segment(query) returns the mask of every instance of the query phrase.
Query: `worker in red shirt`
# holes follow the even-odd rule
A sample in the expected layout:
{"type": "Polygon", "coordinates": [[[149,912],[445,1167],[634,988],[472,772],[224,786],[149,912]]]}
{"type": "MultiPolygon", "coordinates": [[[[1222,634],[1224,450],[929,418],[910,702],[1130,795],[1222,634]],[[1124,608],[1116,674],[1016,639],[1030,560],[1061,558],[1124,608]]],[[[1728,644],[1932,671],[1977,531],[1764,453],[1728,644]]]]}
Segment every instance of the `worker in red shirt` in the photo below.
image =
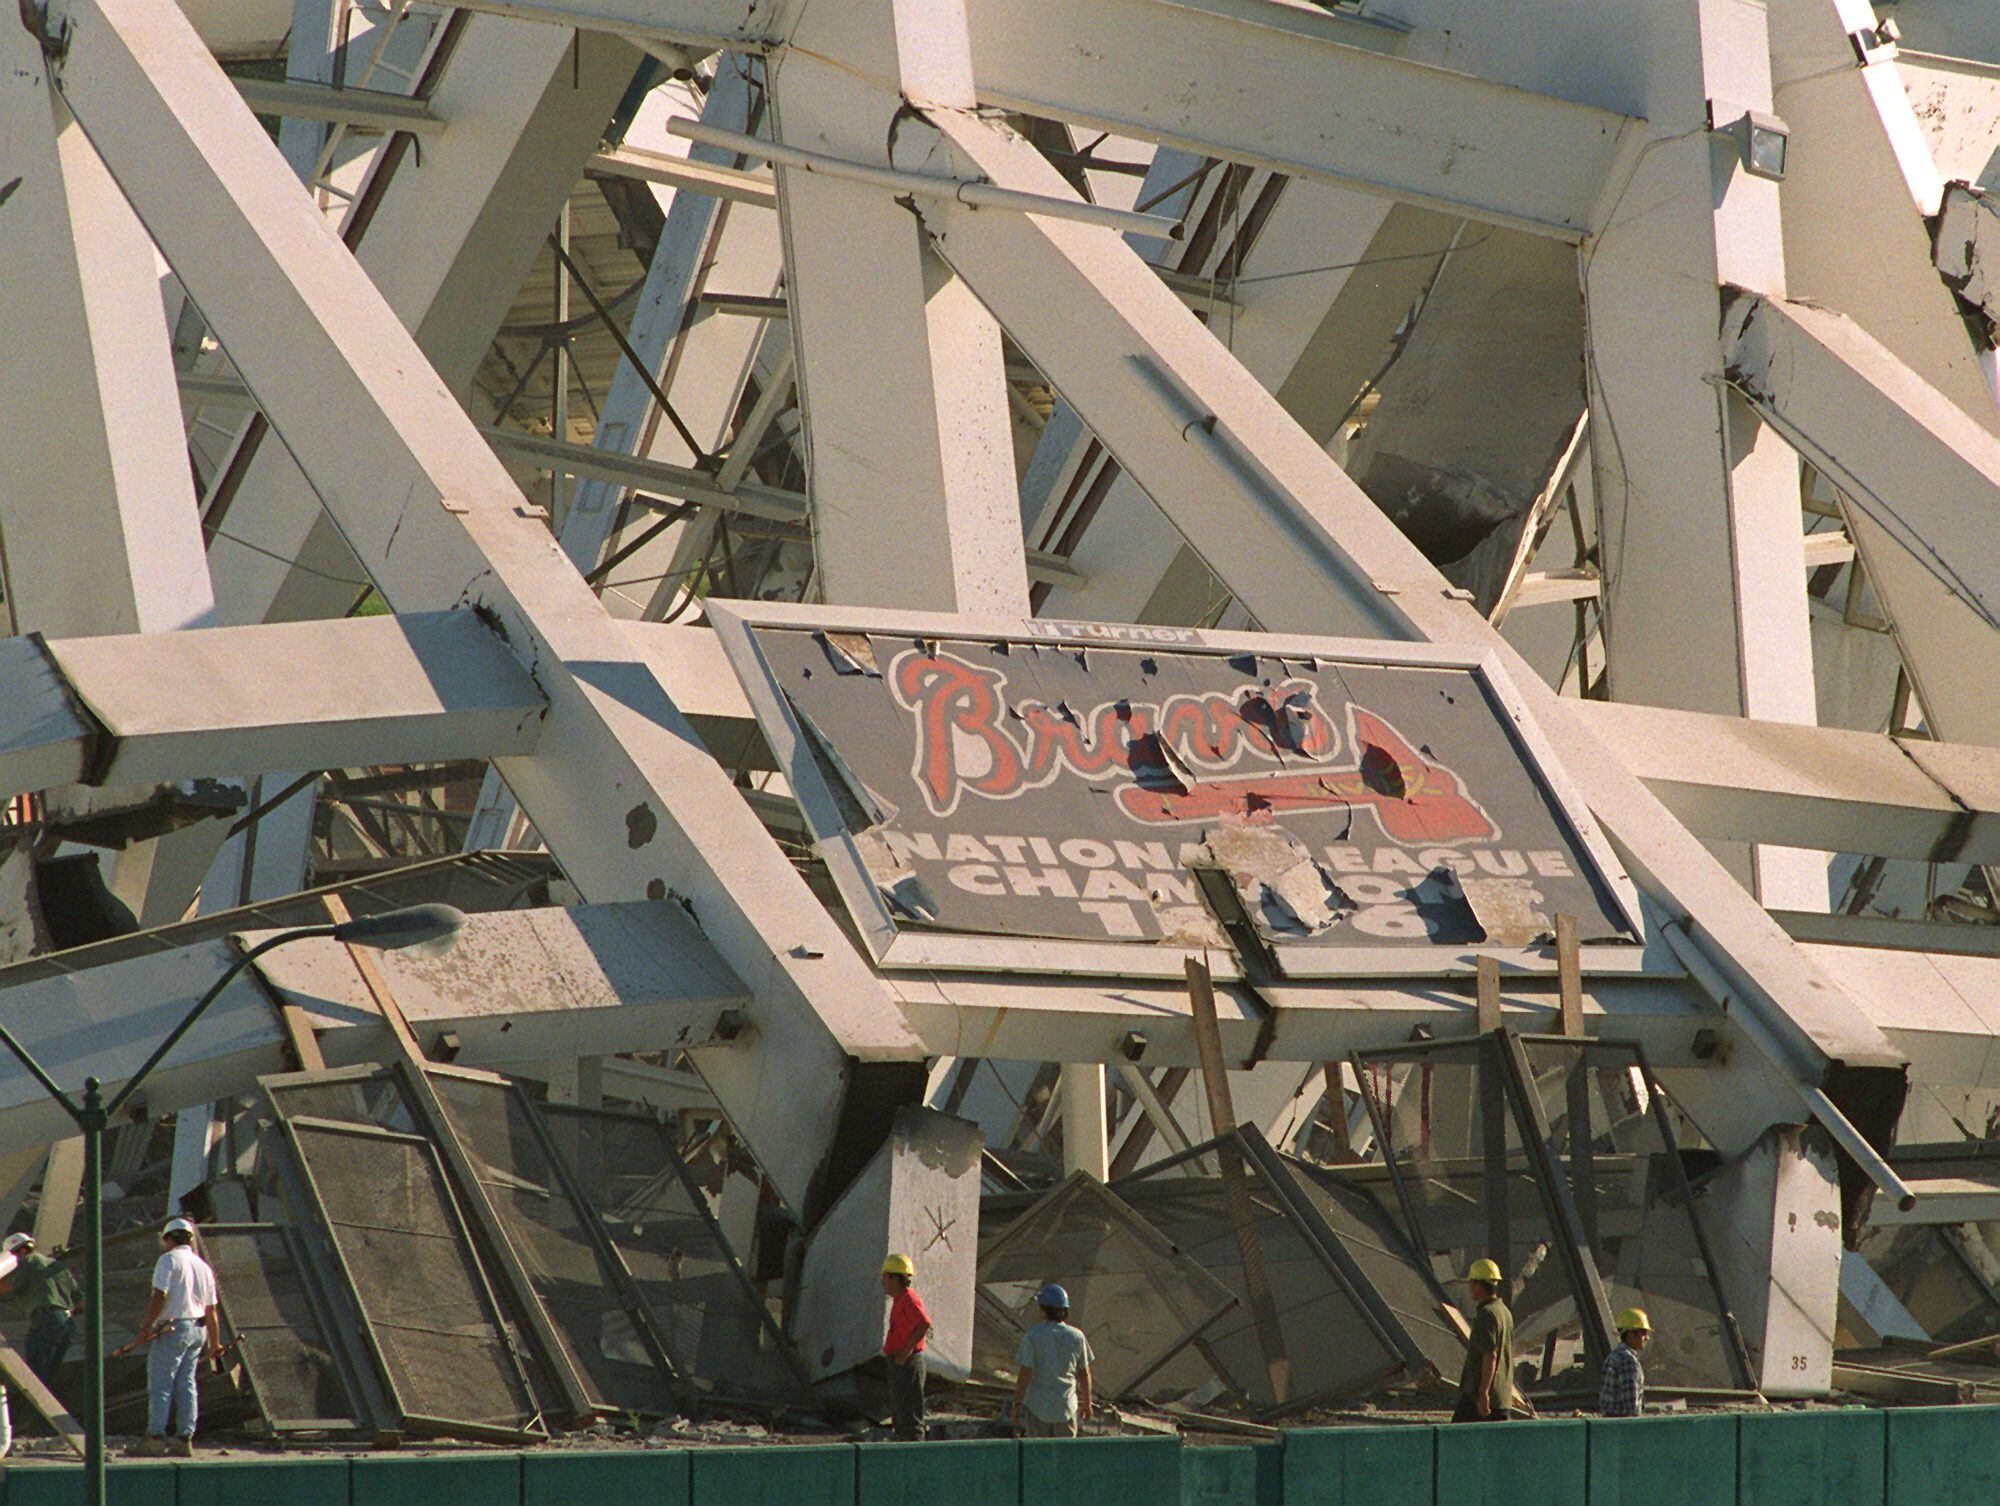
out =
{"type": "Polygon", "coordinates": [[[913,1290],[914,1266],[907,1254],[889,1254],[881,1269],[882,1292],[891,1299],[883,1351],[887,1364],[895,1439],[920,1442],[925,1436],[926,1341],[933,1326],[924,1303],[913,1290]]]}

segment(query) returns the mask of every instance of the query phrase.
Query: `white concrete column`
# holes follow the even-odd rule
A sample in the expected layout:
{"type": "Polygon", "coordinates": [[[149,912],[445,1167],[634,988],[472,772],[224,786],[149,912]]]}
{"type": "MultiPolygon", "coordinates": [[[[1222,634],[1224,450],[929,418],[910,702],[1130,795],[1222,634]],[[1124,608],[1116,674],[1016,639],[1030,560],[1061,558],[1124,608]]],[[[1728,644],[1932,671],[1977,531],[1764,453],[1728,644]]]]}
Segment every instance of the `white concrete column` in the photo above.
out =
{"type": "MultiPolygon", "coordinates": [[[[9,331],[9,357],[0,363],[0,408],[19,419],[0,448],[0,523],[14,632],[62,637],[174,630],[212,622],[214,598],[201,536],[155,254],[151,241],[49,81],[38,45],[23,27],[0,27],[0,176],[19,178],[0,215],[0,278],[0,321],[9,331]]],[[[107,863],[107,884],[148,924],[179,918],[192,887],[156,882],[163,868],[199,868],[211,839],[198,827],[127,847],[107,863]]]]}
{"type": "Polygon", "coordinates": [[[50,1147],[43,1171],[41,1193],[32,1230],[37,1245],[46,1253],[68,1244],[78,1208],[84,1168],[84,1141],[80,1136],[58,1141],[50,1147]]]}
{"type": "Polygon", "coordinates": [[[1102,1063],[1065,1063],[1061,1069],[1059,1088],[1062,1100],[1063,1158],[1065,1173],[1083,1170],[1101,1182],[1109,1178],[1109,1153],[1107,1139],[1107,1094],[1105,1068],[1102,1063]]]}
{"type": "MultiPolygon", "coordinates": [[[[1609,688],[1614,699],[1775,720],[1811,722],[1815,716],[1797,459],[1744,408],[1717,388],[1722,283],[1783,294],[1785,270],[1778,183],[1747,173],[1731,141],[1704,128],[1710,104],[1720,120],[1772,109],[1765,7],[1736,0],[1643,0],[1645,68],[1637,88],[1654,137],[1641,148],[1579,258],[1586,309],[1594,487],[1599,503],[1609,688]]],[[[1819,909],[1826,905],[1824,860],[1807,854],[1739,849],[1719,855],[1770,905],[1819,909]]]]}
{"type": "MultiPolygon", "coordinates": [[[[918,216],[883,190],[782,166],[777,170],[787,283],[812,500],[819,597],[830,602],[1027,615],[1028,591],[1012,428],[998,325],[949,269],[929,252],[918,216]]],[[[778,139],[849,160],[922,172],[931,131],[904,128],[905,99],[961,110],[974,105],[969,48],[962,11],[952,0],[896,0],[895,5],[804,16],[791,49],[770,70],[778,139]],[[876,90],[821,59],[864,34],[867,45],[893,45],[902,82],[901,95],[876,90]]]]}

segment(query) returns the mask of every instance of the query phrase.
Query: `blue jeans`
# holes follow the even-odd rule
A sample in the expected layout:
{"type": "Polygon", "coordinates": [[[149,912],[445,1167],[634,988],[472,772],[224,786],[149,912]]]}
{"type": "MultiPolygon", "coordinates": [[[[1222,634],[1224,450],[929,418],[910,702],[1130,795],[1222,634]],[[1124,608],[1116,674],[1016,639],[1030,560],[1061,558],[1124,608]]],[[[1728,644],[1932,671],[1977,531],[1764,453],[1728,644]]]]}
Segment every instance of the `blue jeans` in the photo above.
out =
{"type": "Polygon", "coordinates": [[[35,1311],[31,1318],[25,1346],[25,1358],[30,1368],[45,1384],[52,1387],[56,1371],[65,1357],[73,1340],[75,1325],[73,1316],[58,1308],[44,1307],[35,1311]]]}
{"type": "Polygon", "coordinates": [[[198,1367],[205,1341],[205,1323],[200,1320],[178,1320],[165,1324],[151,1344],[148,1357],[149,1397],[149,1434],[160,1437],[168,1433],[170,1413],[175,1424],[173,1431],[178,1436],[192,1438],[196,1427],[198,1367]]]}

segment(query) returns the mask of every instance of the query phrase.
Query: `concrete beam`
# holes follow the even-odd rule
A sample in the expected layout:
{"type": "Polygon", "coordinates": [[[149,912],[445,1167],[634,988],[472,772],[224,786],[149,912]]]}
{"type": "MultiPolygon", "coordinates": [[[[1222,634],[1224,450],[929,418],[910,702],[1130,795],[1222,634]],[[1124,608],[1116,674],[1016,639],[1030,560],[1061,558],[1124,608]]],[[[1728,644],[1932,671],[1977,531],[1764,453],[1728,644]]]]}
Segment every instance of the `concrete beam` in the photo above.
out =
{"type": "MultiPolygon", "coordinates": [[[[1592,229],[1591,214],[1626,145],[1628,116],[1388,55],[1400,41],[1396,28],[1276,0],[1111,0],[1080,9],[1048,0],[970,0],[965,9],[978,102],[1349,186],[1469,217],[1575,241],[1592,229]],[[1190,66],[1190,59],[1227,59],[1227,67],[1190,66]]],[[[692,45],[771,53],[788,40],[802,4],[733,2],[719,7],[692,0],[474,0],[465,8],[692,45]]],[[[880,84],[899,85],[892,58],[864,49],[831,61],[880,84]]]]}
{"type": "Polygon", "coordinates": [[[1933,862],[2000,863],[2000,749],[1589,700],[1574,704],[1585,725],[1696,835],[1717,839],[1762,841],[1826,852],[1858,853],[1933,862]]]}
{"type": "MultiPolygon", "coordinates": [[[[533,750],[547,701],[498,637],[469,612],[440,612],[154,635],[63,640],[46,646],[47,656],[93,725],[67,780],[113,785],[171,782],[201,775],[230,775],[496,756],[533,750]]],[[[42,787],[18,782],[40,771],[0,756],[0,788],[9,793],[42,787]]],[[[35,683],[33,661],[24,654],[20,674],[35,683]]]]}
{"type": "Polygon", "coordinates": [[[1859,325],[1837,312],[1787,300],[1740,294],[1729,311],[1724,332],[1726,378],[1791,445],[1831,479],[1859,526],[1851,531],[1873,578],[1885,551],[1895,552],[1898,580],[1914,566],[1970,629],[1945,638],[1923,633],[1918,596],[1893,592],[1886,596],[1911,675],[1934,728],[1954,740],[2000,745],[2000,699],[1992,695],[1993,674],[2000,671],[2000,556],[1992,549],[1994,509],[2000,502],[2000,438],[1859,325]]]}
{"type": "MultiPolygon", "coordinates": [[[[433,960],[381,953],[377,963],[420,1043],[453,1034],[462,1064],[498,1068],[520,1061],[712,1043],[725,1011],[745,1009],[749,991],[678,908],[640,903],[484,913],[471,916],[454,952],[433,960]]],[[[330,1065],[391,1060],[394,1044],[344,945],[319,937],[274,950],[233,981],[143,1087],[145,1112],[156,1115],[244,1091],[287,1064],[277,1003],[297,1003],[313,1014],[330,1065]]],[[[193,1004],[249,946],[269,933],[252,932],[0,988],[0,1018],[62,1086],[75,1092],[93,1074],[113,1094],[193,1004]]],[[[52,1142],[70,1131],[70,1121],[12,1058],[0,1063],[0,1150],[52,1142]]]]}

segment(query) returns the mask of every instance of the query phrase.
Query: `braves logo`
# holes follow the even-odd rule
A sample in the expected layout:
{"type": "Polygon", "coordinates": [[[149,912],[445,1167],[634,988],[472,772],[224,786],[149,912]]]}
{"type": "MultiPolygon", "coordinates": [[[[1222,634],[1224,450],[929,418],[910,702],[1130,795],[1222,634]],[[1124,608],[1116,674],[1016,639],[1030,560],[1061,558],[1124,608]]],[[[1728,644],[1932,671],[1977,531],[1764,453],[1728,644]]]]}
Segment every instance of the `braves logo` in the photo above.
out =
{"type": "Polygon", "coordinates": [[[1148,826],[1210,821],[1226,816],[1257,822],[1306,811],[1346,808],[1371,810],[1387,838],[1403,843],[1447,843],[1496,839],[1500,830],[1451,770],[1424,757],[1387,720],[1356,704],[1347,707],[1347,744],[1358,751],[1352,763],[1335,763],[1341,733],[1317,704],[1314,684],[1295,679],[1274,687],[1246,685],[1233,698],[1217,693],[1171,696],[1156,704],[1110,701],[1083,713],[1029,701],[1008,707],[1005,674],[946,655],[912,650],[895,659],[887,679],[894,696],[915,721],[913,776],[934,816],[950,815],[966,792],[999,801],[1045,785],[1065,772],[1087,779],[1127,776],[1114,795],[1125,816],[1148,826]],[[1277,766],[1209,778],[1249,761],[1277,766]]]}

